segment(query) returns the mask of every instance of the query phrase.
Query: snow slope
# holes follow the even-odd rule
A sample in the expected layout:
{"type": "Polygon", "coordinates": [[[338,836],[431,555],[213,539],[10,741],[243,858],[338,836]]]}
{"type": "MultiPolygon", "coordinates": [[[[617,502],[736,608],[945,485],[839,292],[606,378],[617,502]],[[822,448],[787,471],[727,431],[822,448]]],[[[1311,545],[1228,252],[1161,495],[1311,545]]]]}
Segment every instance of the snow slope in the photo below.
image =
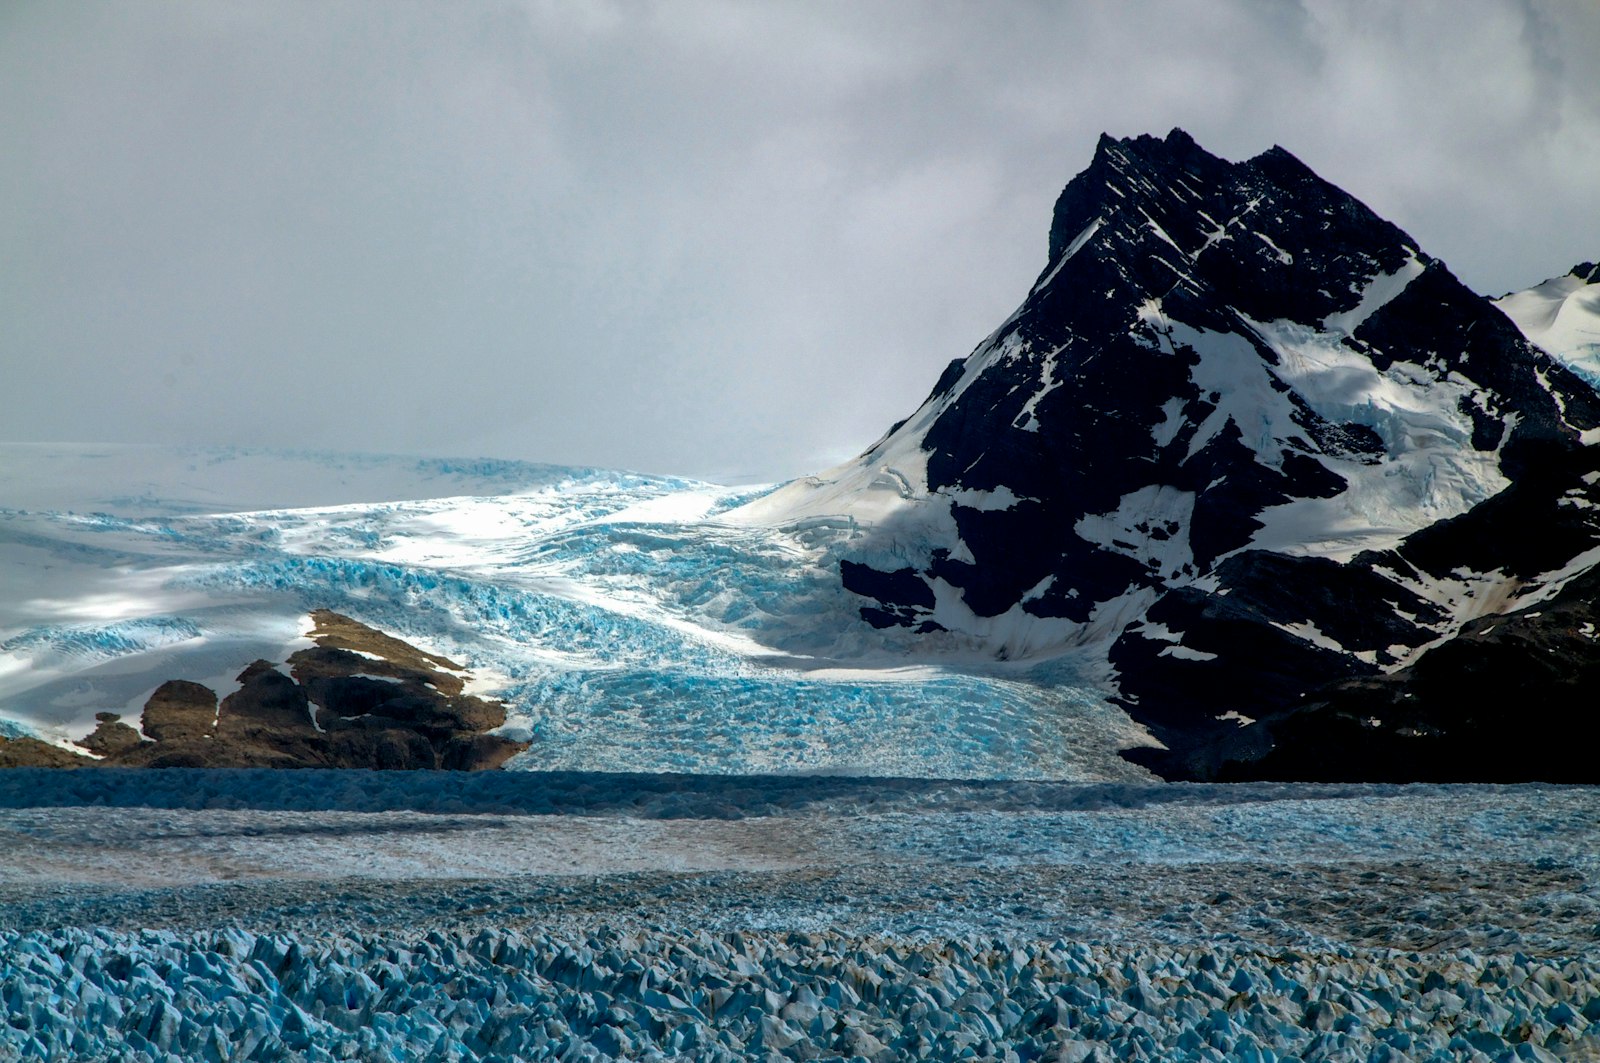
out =
{"type": "Polygon", "coordinates": [[[1565,275],[1547,280],[1531,288],[1502,296],[1494,302],[1521,330],[1528,339],[1554,356],[1589,382],[1600,388],[1600,266],[1586,262],[1565,275]]]}
{"type": "Polygon", "coordinates": [[[508,732],[535,742],[518,767],[649,771],[822,771],[909,775],[1128,778],[1143,774],[1115,758],[1115,749],[1146,739],[1062,661],[1031,670],[976,662],[931,663],[910,654],[906,633],[875,633],[856,619],[854,601],[838,584],[837,554],[849,533],[816,528],[772,529],[727,521],[726,512],[766,491],[635,474],[501,462],[152,448],[2,445],[0,466],[0,717],[56,740],[78,739],[107,709],[134,718],[156,685],[183,677],[229,692],[239,671],[257,656],[279,662],[303,642],[310,608],[333,608],[461,661],[509,704],[508,732]]]}

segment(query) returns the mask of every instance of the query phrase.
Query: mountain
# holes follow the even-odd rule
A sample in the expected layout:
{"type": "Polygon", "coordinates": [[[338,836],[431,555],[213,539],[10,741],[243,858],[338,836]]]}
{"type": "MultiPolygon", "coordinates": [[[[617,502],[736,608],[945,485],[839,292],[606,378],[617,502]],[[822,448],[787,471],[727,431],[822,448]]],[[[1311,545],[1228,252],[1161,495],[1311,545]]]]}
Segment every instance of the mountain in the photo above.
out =
{"type": "MultiPolygon", "coordinates": [[[[1298,777],[1589,778],[1599,774],[1567,739],[1600,737],[1573,691],[1537,707],[1471,704],[1517,688],[1514,681],[1473,690],[1444,686],[1404,714],[1367,714],[1349,735],[1350,706],[1319,691],[1438,662],[1489,631],[1482,617],[1537,618],[1600,559],[1600,401],[1569,346],[1551,354],[1528,338],[1579,338],[1593,318],[1593,266],[1497,305],[1471,291],[1405,233],[1277,147],[1238,164],[1214,157],[1179,129],[1164,138],[1101,139],[1092,162],[1059,196],[1050,230],[1048,263],[1019,308],[968,357],[950,364],[925,402],[857,460],[778,490],[746,508],[748,519],[779,524],[845,520],[854,531],[839,572],[867,624],[916,634],[924,650],[1015,660],[1067,654],[1100,668],[1115,702],[1165,744],[1127,755],[1171,778],[1286,771],[1298,777]],[[1315,752],[1330,727],[1340,739],[1315,752]]],[[[1511,680],[1534,663],[1515,650],[1497,657],[1511,680]]]]}

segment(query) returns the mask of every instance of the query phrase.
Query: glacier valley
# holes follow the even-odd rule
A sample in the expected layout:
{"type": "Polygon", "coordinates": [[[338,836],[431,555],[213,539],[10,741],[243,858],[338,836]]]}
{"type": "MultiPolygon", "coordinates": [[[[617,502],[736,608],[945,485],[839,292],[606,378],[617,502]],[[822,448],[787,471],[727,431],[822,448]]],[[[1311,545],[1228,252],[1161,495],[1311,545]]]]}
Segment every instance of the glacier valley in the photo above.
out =
{"type": "Polygon", "coordinates": [[[1150,739],[1101,695],[1093,665],[1066,657],[1006,663],[948,646],[936,657],[918,651],[914,634],[861,624],[858,599],[838,582],[839,558],[861,531],[850,521],[821,519],[782,527],[728,517],[769,487],[723,487],[686,479],[523,463],[176,448],[10,444],[0,447],[0,561],[10,589],[0,605],[0,727],[61,742],[82,738],[106,710],[134,724],[151,691],[172,677],[204,683],[225,697],[251,659],[281,662],[305,641],[310,609],[333,608],[461,662],[510,711],[504,734],[534,743],[511,768],[562,770],[780,773],[1111,780],[1147,777],[1115,752],[1150,739]]]}

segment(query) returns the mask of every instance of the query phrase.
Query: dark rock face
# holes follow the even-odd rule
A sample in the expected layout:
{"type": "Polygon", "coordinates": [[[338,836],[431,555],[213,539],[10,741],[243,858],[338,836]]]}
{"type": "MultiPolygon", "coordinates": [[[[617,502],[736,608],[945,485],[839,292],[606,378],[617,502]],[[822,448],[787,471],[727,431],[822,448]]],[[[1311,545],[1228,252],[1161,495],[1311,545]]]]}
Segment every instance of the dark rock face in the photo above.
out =
{"type": "Polygon", "coordinates": [[[1595,782],[1600,725],[1593,695],[1600,684],[1600,572],[1591,571],[1574,580],[1552,601],[1471,622],[1459,635],[1428,651],[1409,666],[1392,673],[1338,683],[1315,692],[1303,706],[1244,729],[1262,750],[1258,757],[1221,759],[1216,775],[1229,780],[1288,778],[1322,781],[1506,781],[1595,782]]]}
{"type": "Polygon", "coordinates": [[[473,771],[497,769],[524,748],[526,744],[514,743],[498,736],[483,734],[457,733],[448,739],[438,751],[439,768],[447,770],[473,771]]]}
{"type": "MultiPolygon", "coordinates": [[[[1520,478],[1504,491],[1460,516],[1422,529],[1388,552],[1363,554],[1317,577],[1287,572],[1267,585],[1225,577],[1216,592],[1171,591],[1149,612],[1152,622],[1189,610],[1167,627],[1185,632],[1184,644],[1216,651],[1214,661],[1153,660],[1153,645],[1136,626],[1114,644],[1112,658],[1125,678],[1123,693],[1143,694],[1176,717],[1169,751],[1142,749],[1125,754],[1169,778],[1284,778],[1341,781],[1596,781],[1600,772],[1580,736],[1596,737],[1592,715],[1577,694],[1582,678],[1600,665],[1600,643],[1581,636],[1581,616],[1600,596],[1600,573],[1583,556],[1600,544],[1600,455],[1595,447],[1576,447],[1527,458],[1520,478]],[[1331,648],[1310,647],[1295,638],[1274,648],[1227,636],[1217,617],[1245,613],[1250,631],[1291,620],[1316,627],[1331,648]],[[1231,711],[1258,721],[1240,731],[1216,726],[1215,715],[1231,711]],[[1213,725],[1202,731],[1186,713],[1209,709],[1213,725]],[[1546,728],[1580,739],[1573,745],[1552,745],[1546,728]],[[1443,639],[1407,667],[1395,670],[1414,650],[1443,639]],[[1544,684],[1552,665],[1573,683],[1544,684]],[[1465,576],[1453,603],[1438,592],[1465,576]],[[1552,593],[1554,605],[1518,603],[1552,593]],[[1542,631],[1538,640],[1512,638],[1512,632],[1542,631]],[[1421,742],[1412,738],[1441,735],[1449,739],[1421,742]]],[[[1305,561],[1253,551],[1231,557],[1226,566],[1303,567],[1305,561]]]]}
{"type": "Polygon", "coordinates": [[[499,767],[528,744],[485,733],[507,722],[502,704],[465,694],[460,667],[337,613],[314,612],[316,646],[290,656],[292,678],[264,659],[253,662],[238,677],[241,687],[218,705],[216,693],[199,684],[178,679],[165,683],[149,698],[143,714],[144,737],[110,713],[98,714],[99,725],[82,745],[103,758],[96,762],[28,738],[0,743],[0,766],[80,766],[94,763],[141,767],[232,767],[486,770],[499,767]]]}
{"type": "MultiPolygon", "coordinates": [[[[1052,647],[1100,647],[1113,669],[1118,703],[1169,747],[1127,754],[1170,778],[1316,773],[1288,748],[1311,750],[1346,709],[1305,710],[1308,704],[1342,705],[1404,663],[1451,659],[1439,649],[1416,655],[1475,619],[1555,595],[1600,542],[1599,396],[1400,230],[1278,148],[1238,164],[1213,157],[1177,129],[1165,138],[1102,139],[1092,164],[1062,191],[1049,235],[1050,262],[1017,312],[966,360],[947,368],[927,403],[860,458],[861,473],[893,477],[919,518],[881,521],[840,571],[866,622],[940,638],[968,636],[1001,657],[1052,647]]],[[[1457,769],[1417,767],[1418,756],[1473,764],[1464,777],[1539,778],[1543,769],[1533,746],[1493,771],[1458,743],[1400,744],[1410,759],[1380,753],[1376,727],[1338,738],[1351,760],[1370,744],[1372,766],[1349,777],[1422,778],[1457,769]]],[[[1406,728],[1479,733],[1486,751],[1504,720],[1452,704],[1436,682],[1406,728]]]]}

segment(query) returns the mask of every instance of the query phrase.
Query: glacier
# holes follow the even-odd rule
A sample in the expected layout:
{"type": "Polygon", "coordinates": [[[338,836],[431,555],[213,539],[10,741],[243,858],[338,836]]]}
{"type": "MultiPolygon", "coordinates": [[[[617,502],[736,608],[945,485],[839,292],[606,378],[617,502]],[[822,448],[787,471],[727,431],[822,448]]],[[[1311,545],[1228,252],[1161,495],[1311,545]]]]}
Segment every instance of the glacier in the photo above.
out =
{"type": "Polygon", "coordinates": [[[0,444],[0,569],[12,591],[0,605],[0,715],[10,726],[63,744],[82,737],[105,710],[135,723],[148,694],[170,677],[206,683],[224,696],[237,687],[234,676],[256,657],[280,662],[303,645],[310,609],[332,608],[462,662],[477,676],[475,687],[508,703],[508,734],[534,744],[511,768],[592,771],[780,773],[1111,780],[1147,777],[1115,752],[1150,739],[1104,699],[1093,665],[1067,656],[1008,665],[976,653],[927,655],[906,631],[877,631],[859,620],[859,599],[840,587],[838,559],[863,532],[853,521],[762,522],[734,512],[768,494],[770,486],[719,486],[685,478],[491,460],[449,460],[228,449],[0,444]]]}
{"type": "Polygon", "coordinates": [[[299,771],[18,771],[0,772],[0,830],[11,857],[0,870],[0,1059],[222,1060],[227,1059],[781,1059],[1544,1060],[1592,1059],[1600,1038],[1595,788],[1580,787],[1123,784],[594,774],[299,771]]]}

